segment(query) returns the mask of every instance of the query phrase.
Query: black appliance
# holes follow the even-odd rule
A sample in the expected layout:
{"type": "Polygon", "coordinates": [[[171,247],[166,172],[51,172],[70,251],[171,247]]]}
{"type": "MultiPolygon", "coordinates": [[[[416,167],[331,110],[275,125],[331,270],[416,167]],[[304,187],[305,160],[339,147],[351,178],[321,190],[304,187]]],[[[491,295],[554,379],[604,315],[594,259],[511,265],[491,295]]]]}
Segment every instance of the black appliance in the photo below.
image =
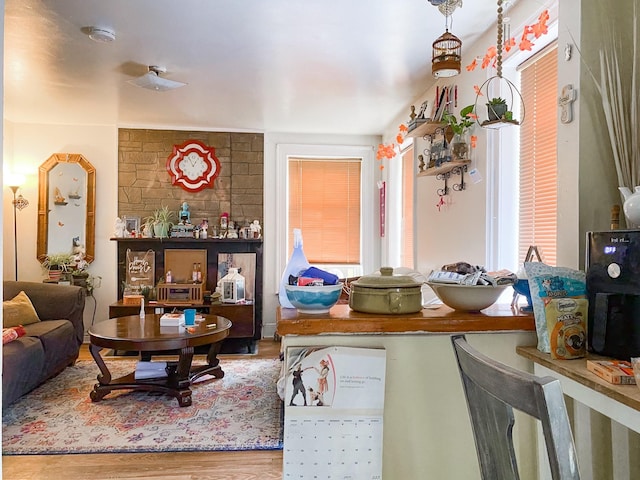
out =
{"type": "Polygon", "coordinates": [[[615,231],[588,232],[586,250],[586,284],[589,302],[588,329],[588,340],[589,350],[595,353],[627,361],[631,357],[640,357],[640,230],[613,230],[615,231]]]}

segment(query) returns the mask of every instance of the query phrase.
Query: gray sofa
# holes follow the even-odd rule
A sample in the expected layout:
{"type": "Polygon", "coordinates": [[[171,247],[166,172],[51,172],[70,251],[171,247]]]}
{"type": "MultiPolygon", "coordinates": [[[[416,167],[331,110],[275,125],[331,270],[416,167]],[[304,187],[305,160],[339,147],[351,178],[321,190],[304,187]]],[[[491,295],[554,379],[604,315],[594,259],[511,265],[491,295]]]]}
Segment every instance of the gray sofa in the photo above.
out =
{"type": "Polygon", "coordinates": [[[2,405],[3,409],[25,394],[74,363],[78,356],[80,347],[84,338],[83,314],[86,295],[85,290],[79,287],[33,282],[3,281],[3,300],[11,300],[23,290],[31,301],[41,321],[23,326],[27,334],[3,346],[2,391],[2,405]]]}

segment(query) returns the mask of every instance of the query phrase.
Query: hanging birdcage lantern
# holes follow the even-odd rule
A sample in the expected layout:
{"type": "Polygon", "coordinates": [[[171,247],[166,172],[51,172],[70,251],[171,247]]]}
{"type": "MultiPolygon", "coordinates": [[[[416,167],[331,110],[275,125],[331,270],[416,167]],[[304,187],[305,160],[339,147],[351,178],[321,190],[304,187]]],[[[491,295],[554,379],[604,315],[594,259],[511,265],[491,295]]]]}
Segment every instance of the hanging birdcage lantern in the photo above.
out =
{"type": "Polygon", "coordinates": [[[454,76],[460,73],[461,69],[461,53],[462,41],[453,35],[448,30],[432,43],[432,75],[437,78],[454,76]]]}

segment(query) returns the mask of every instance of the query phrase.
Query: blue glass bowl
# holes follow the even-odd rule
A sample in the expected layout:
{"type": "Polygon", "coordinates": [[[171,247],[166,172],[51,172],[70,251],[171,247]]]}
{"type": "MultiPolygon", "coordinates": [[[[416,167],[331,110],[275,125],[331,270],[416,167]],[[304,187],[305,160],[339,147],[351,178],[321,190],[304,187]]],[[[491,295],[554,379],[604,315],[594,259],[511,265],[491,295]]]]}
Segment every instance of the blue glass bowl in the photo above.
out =
{"type": "Polygon", "coordinates": [[[532,300],[531,296],[529,283],[527,279],[518,279],[513,286],[513,289],[520,295],[525,296],[527,302],[527,306],[520,309],[525,312],[529,312],[533,311],[532,300]]]}
{"type": "Polygon", "coordinates": [[[339,300],[342,289],[342,282],[335,285],[311,286],[301,286],[285,285],[285,290],[288,298],[292,305],[301,313],[316,314],[327,313],[339,300]]]}

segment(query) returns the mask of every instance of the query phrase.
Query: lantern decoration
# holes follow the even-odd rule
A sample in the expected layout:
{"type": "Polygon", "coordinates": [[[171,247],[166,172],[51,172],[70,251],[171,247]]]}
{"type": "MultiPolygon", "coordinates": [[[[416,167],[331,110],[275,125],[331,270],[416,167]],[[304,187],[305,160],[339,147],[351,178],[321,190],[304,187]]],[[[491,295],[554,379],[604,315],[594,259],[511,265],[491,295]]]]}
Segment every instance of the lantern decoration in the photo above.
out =
{"type": "Polygon", "coordinates": [[[449,17],[457,7],[462,4],[461,0],[430,0],[430,3],[437,6],[440,11],[445,17],[445,32],[432,43],[432,73],[434,77],[439,78],[451,77],[459,74],[461,70],[461,53],[462,41],[457,37],[448,31],[449,17]]]}
{"type": "Polygon", "coordinates": [[[461,50],[462,42],[454,35],[447,31],[434,41],[432,47],[432,73],[435,78],[450,77],[460,74],[461,69],[461,50]]]}

